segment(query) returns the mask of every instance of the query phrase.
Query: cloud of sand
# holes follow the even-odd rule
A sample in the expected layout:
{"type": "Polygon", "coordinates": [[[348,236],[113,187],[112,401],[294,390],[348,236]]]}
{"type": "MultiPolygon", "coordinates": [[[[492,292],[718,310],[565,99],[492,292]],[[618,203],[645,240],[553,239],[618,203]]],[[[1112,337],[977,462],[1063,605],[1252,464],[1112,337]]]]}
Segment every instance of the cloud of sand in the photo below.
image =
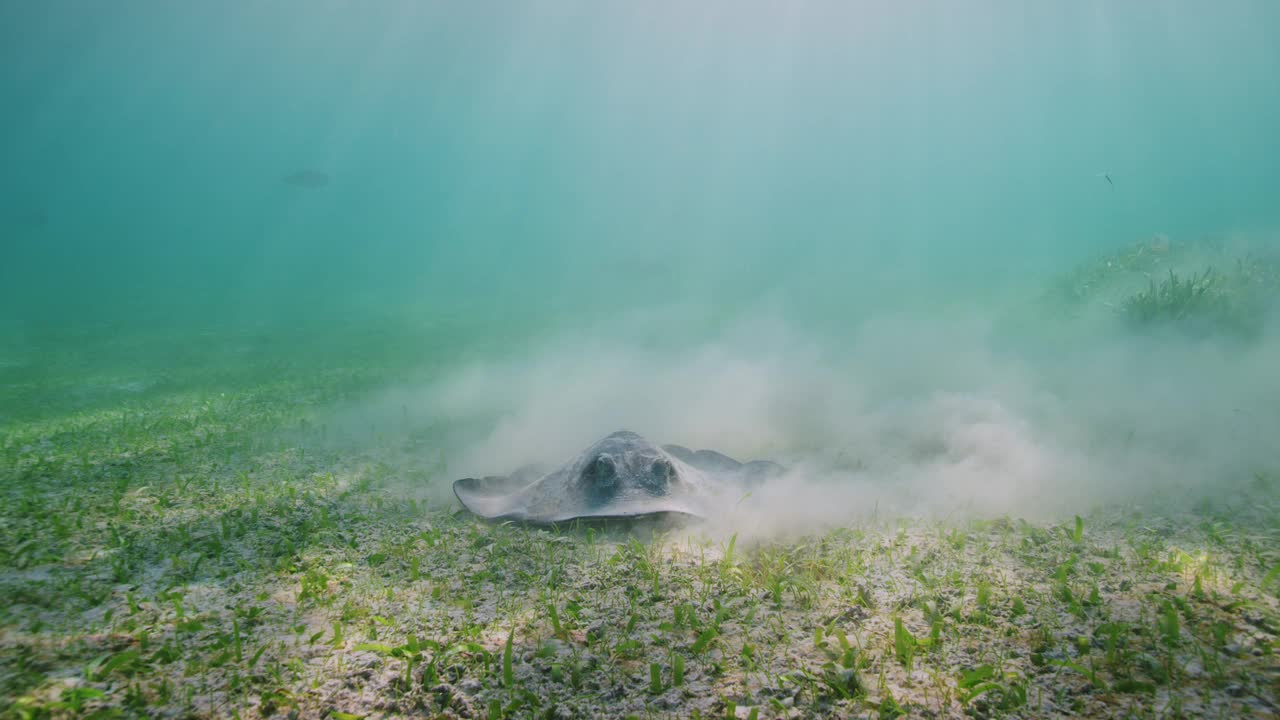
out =
{"type": "MultiPolygon", "coordinates": [[[[1108,503],[1192,498],[1221,491],[1276,463],[1276,451],[1268,439],[1280,436],[1280,384],[1273,381],[1280,354],[1276,335],[1248,344],[1111,334],[1073,343],[1001,337],[987,312],[973,311],[926,316],[922,314],[879,315],[859,322],[839,344],[795,329],[777,312],[746,315],[705,344],[637,342],[636,326],[619,321],[612,332],[565,333],[517,356],[464,366],[421,387],[395,389],[380,401],[384,407],[409,408],[419,421],[475,428],[470,434],[453,436],[446,447],[451,475],[503,474],[530,462],[558,464],[610,431],[629,428],[655,441],[716,449],[741,459],[774,458],[790,471],[733,507],[723,522],[764,533],[792,533],[849,523],[874,513],[940,516],[1013,515],[1047,519],[1062,518],[1108,503]]],[[[447,478],[439,478],[440,497],[447,498],[447,478]]],[[[671,328],[680,321],[675,314],[660,320],[671,328]]]]}

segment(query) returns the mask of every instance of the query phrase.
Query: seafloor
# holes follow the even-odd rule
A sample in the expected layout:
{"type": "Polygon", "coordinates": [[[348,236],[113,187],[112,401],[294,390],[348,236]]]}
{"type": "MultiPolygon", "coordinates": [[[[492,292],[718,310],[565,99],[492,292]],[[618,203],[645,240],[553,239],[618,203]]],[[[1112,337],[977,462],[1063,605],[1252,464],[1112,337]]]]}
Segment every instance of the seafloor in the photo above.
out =
{"type": "MultiPolygon", "coordinates": [[[[153,338],[122,348],[121,341],[78,337],[53,347],[75,348],[4,367],[6,416],[0,436],[0,716],[7,717],[915,717],[1273,717],[1280,713],[1280,531],[1280,487],[1265,473],[1239,492],[1166,510],[1126,507],[1046,525],[1009,517],[951,524],[882,516],[825,534],[768,543],[706,536],[696,528],[532,528],[478,521],[423,489],[443,468],[430,467],[432,432],[383,433],[372,427],[356,447],[329,441],[323,410],[377,386],[390,359],[350,355],[342,366],[265,361],[260,339],[153,338]],[[149,369],[132,360],[150,344],[187,350],[149,369]]],[[[271,338],[291,346],[281,357],[336,357],[271,338]]]]}

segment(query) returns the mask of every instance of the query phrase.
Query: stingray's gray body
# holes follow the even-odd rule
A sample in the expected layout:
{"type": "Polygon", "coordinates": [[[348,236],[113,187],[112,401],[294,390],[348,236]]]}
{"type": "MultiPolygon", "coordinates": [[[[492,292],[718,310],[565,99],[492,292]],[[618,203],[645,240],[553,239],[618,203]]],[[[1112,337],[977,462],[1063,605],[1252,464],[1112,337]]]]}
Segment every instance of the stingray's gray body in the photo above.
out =
{"type": "Polygon", "coordinates": [[[634,432],[618,431],[601,440],[555,471],[544,474],[533,468],[521,469],[510,476],[460,479],[453,484],[455,494],[466,508],[481,517],[547,524],[582,518],[632,518],[663,513],[702,518],[783,470],[770,461],[740,462],[711,450],[694,451],[677,445],[655,446],[634,432]]]}

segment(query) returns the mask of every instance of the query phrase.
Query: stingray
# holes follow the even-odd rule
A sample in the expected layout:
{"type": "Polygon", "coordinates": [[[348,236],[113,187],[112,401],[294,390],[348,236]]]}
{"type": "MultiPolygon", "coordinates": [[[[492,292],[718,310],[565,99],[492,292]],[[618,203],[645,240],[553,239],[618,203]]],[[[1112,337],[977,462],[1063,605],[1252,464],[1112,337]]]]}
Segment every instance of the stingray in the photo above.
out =
{"type": "Polygon", "coordinates": [[[322,171],[313,169],[301,169],[284,176],[281,181],[289,185],[302,188],[313,189],[323,187],[328,185],[330,181],[330,176],[322,171]]]}
{"type": "Polygon", "coordinates": [[[656,446],[634,432],[618,431],[597,442],[549,474],[531,466],[515,471],[512,475],[460,479],[453,484],[454,494],[467,509],[480,517],[543,524],[558,523],[576,519],[642,518],[650,515],[704,519],[743,496],[746,492],[783,472],[780,465],[762,460],[742,463],[712,450],[693,450],[677,445],[656,446]]]}

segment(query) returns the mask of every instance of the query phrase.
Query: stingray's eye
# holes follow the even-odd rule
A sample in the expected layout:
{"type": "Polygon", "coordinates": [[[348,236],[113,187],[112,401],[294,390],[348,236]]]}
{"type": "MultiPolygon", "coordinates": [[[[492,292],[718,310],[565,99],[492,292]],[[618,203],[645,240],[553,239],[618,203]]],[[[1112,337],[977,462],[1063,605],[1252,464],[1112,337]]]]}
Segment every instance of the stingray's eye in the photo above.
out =
{"type": "Polygon", "coordinates": [[[616,475],[616,468],[611,458],[601,455],[592,460],[584,470],[584,477],[593,484],[610,484],[614,479],[616,475]]]}
{"type": "Polygon", "coordinates": [[[667,484],[676,481],[676,472],[671,463],[665,460],[656,460],[651,467],[651,475],[662,484],[667,484]]]}

